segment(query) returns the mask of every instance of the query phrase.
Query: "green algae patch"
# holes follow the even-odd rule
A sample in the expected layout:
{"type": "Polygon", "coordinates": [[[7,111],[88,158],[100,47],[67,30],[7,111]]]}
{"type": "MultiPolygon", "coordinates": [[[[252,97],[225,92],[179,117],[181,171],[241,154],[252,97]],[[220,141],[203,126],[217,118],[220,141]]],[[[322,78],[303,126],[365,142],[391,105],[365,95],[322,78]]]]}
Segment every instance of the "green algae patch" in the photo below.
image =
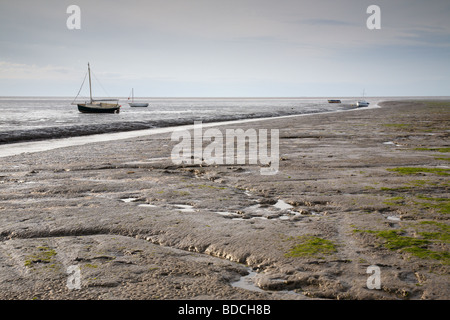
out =
{"type": "Polygon", "coordinates": [[[403,205],[404,203],[404,197],[400,196],[396,197],[392,197],[387,199],[387,201],[382,202],[387,205],[396,206],[403,205]]]}
{"type": "Polygon", "coordinates": [[[424,232],[419,234],[423,238],[412,237],[403,235],[405,230],[384,230],[380,231],[366,230],[354,230],[354,232],[369,233],[374,235],[383,241],[382,245],[386,248],[393,251],[405,252],[422,259],[426,259],[437,260],[447,265],[450,264],[450,253],[447,251],[434,251],[428,248],[436,241],[432,240],[448,239],[448,234],[424,232]]]}
{"type": "Polygon", "coordinates": [[[447,183],[443,182],[437,182],[426,179],[419,179],[417,180],[412,180],[407,182],[403,185],[395,187],[381,187],[379,191],[397,192],[404,192],[404,191],[408,192],[412,190],[413,189],[423,188],[427,188],[431,186],[436,186],[440,187],[440,186],[444,187],[448,186],[447,183]]]}
{"type": "Polygon", "coordinates": [[[445,243],[450,243],[450,226],[444,223],[433,221],[420,221],[416,226],[419,235],[426,239],[439,241],[445,243]]]}
{"type": "Polygon", "coordinates": [[[301,242],[296,244],[292,247],[290,251],[285,254],[286,257],[314,257],[322,259],[324,255],[329,255],[333,253],[337,252],[336,248],[332,241],[312,236],[302,236],[295,238],[296,242],[301,242]]]}
{"type": "Polygon", "coordinates": [[[447,176],[450,175],[449,173],[450,169],[439,168],[435,168],[415,167],[398,167],[396,168],[389,168],[386,170],[393,172],[395,172],[402,175],[413,175],[421,173],[431,173],[439,175],[447,176]]]}
{"type": "Polygon", "coordinates": [[[376,232],[376,236],[383,238],[385,241],[384,246],[391,250],[406,249],[404,248],[418,247],[430,244],[430,241],[424,239],[420,239],[412,237],[404,236],[401,235],[401,231],[391,230],[381,231],[376,232]]]}
{"type": "Polygon", "coordinates": [[[409,190],[413,187],[406,186],[403,186],[394,188],[385,187],[381,187],[380,190],[383,191],[402,191],[409,190]]]}
{"type": "Polygon", "coordinates": [[[381,124],[384,126],[389,128],[404,129],[410,128],[412,126],[411,124],[397,123],[392,123],[390,124],[381,124]]]}
{"type": "Polygon", "coordinates": [[[37,247],[38,251],[36,254],[28,256],[27,259],[24,264],[26,268],[33,268],[33,266],[37,263],[49,263],[53,262],[53,257],[57,254],[54,250],[44,246],[39,246],[41,247],[37,247]]]}
{"type": "Polygon", "coordinates": [[[427,179],[419,179],[417,180],[413,180],[408,182],[407,184],[413,187],[421,187],[434,186],[438,185],[438,183],[427,179]]]}
{"type": "Polygon", "coordinates": [[[420,195],[416,197],[421,201],[415,201],[415,204],[442,214],[450,214],[450,199],[446,198],[442,198],[428,197],[420,195]]]}
{"type": "Polygon", "coordinates": [[[419,151],[431,151],[435,152],[446,153],[450,152],[450,148],[448,147],[439,147],[435,148],[414,148],[414,150],[419,151]]]}

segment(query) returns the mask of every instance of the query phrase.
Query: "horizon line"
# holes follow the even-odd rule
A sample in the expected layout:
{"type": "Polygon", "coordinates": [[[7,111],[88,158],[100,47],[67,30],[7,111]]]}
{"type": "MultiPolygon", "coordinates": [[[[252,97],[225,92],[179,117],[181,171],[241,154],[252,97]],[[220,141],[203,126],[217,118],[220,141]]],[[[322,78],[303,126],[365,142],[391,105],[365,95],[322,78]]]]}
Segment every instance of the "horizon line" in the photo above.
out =
{"type": "MultiPolygon", "coordinates": [[[[297,99],[318,98],[331,99],[360,98],[360,96],[140,96],[135,98],[162,99],[297,99]]],[[[418,95],[414,96],[410,95],[379,95],[375,96],[365,96],[365,98],[385,98],[389,97],[396,98],[418,98],[425,97],[446,98],[450,98],[450,95],[446,96],[444,95],[418,95]]],[[[36,97],[43,98],[73,98],[72,96],[58,95],[13,95],[15,96],[0,95],[0,98],[32,98],[36,97]]],[[[129,97],[119,97],[118,98],[128,99],[129,97]]]]}

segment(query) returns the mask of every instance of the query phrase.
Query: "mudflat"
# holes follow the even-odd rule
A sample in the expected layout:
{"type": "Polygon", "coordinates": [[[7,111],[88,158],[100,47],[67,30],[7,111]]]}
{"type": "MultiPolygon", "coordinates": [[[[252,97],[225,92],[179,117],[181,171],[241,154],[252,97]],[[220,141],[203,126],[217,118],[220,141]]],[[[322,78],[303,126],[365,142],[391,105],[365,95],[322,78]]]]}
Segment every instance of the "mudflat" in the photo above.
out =
{"type": "Polygon", "coordinates": [[[266,120],[218,127],[221,131],[230,128],[279,129],[279,172],[273,175],[261,175],[260,164],[173,164],[171,152],[176,144],[168,133],[129,139],[89,144],[0,158],[0,299],[449,299],[449,159],[450,101],[385,101],[379,108],[266,120]],[[250,285],[240,286],[246,276],[252,276],[250,285]],[[73,265],[78,269],[78,282],[74,282],[73,265]]]}

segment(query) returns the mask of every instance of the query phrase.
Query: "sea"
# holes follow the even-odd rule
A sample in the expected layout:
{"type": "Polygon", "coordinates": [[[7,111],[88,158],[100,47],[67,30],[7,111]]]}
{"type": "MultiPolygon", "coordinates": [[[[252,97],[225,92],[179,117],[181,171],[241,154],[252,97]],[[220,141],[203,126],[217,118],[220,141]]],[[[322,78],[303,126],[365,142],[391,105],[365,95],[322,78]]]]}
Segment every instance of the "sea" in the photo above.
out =
{"type": "MultiPolygon", "coordinates": [[[[0,144],[4,150],[7,145],[28,142],[106,134],[158,128],[164,128],[185,125],[191,125],[196,121],[207,123],[263,118],[330,112],[349,110],[357,108],[356,103],[361,97],[310,97],[288,98],[135,98],[134,102],[147,102],[149,107],[130,107],[127,98],[118,99],[122,109],[119,114],[87,114],[79,112],[76,104],[84,101],[73,101],[73,97],[0,97],[0,144]],[[342,103],[328,103],[328,99],[340,99],[342,103]]],[[[430,97],[365,97],[370,104],[368,108],[378,107],[381,101],[430,99],[430,97]]],[[[433,97],[432,99],[447,99],[450,97],[433,97]]]]}
{"type": "MultiPolygon", "coordinates": [[[[196,121],[201,121],[205,123],[245,119],[273,117],[300,114],[327,112],[354,108],[358,98],[341,99],[342,104],[328,103],[328,98],[138,98],[134,102],[145,102],[149,103],[148,107],[130,107],[126,98],[118,100],[122,110],[117,114],[87,114],[79,112],[76,105],[72,105],[73,98],[55,97],[0,97],[0,144],[7,144],[21,142],[107,133],[167,127],[192,124],[196,121]]],[[[366,98],[372,106],[379,102],[381,98],[366,98]]]]}

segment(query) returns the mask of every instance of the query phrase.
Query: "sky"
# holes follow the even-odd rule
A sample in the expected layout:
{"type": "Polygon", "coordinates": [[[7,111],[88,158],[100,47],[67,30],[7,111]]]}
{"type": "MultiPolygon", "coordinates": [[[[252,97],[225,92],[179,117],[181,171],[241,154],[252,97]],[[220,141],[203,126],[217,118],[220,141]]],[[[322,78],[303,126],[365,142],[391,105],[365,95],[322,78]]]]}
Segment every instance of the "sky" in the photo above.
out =
{"type": "Polygon", "coordinates": [[[95,1],[78,0],[0,0],[0,96],[61,96],[74,97],[80,88],[89,62],[93,73],[93,96],[128,97],[133,87],[136,96],[151,97],[350,97],[361,96],[364,89],[366,96],[450,96],[450,1],[446,0],[160,0],[95,1]],[[380,7],[380,29],[369,30],[366,22],[373,15],[366,10],[372,4],[380,7]],[[67,20],[73,18],[66,8],[74,4],[80,8],[80,29],[68,29],[67,20]]]}

